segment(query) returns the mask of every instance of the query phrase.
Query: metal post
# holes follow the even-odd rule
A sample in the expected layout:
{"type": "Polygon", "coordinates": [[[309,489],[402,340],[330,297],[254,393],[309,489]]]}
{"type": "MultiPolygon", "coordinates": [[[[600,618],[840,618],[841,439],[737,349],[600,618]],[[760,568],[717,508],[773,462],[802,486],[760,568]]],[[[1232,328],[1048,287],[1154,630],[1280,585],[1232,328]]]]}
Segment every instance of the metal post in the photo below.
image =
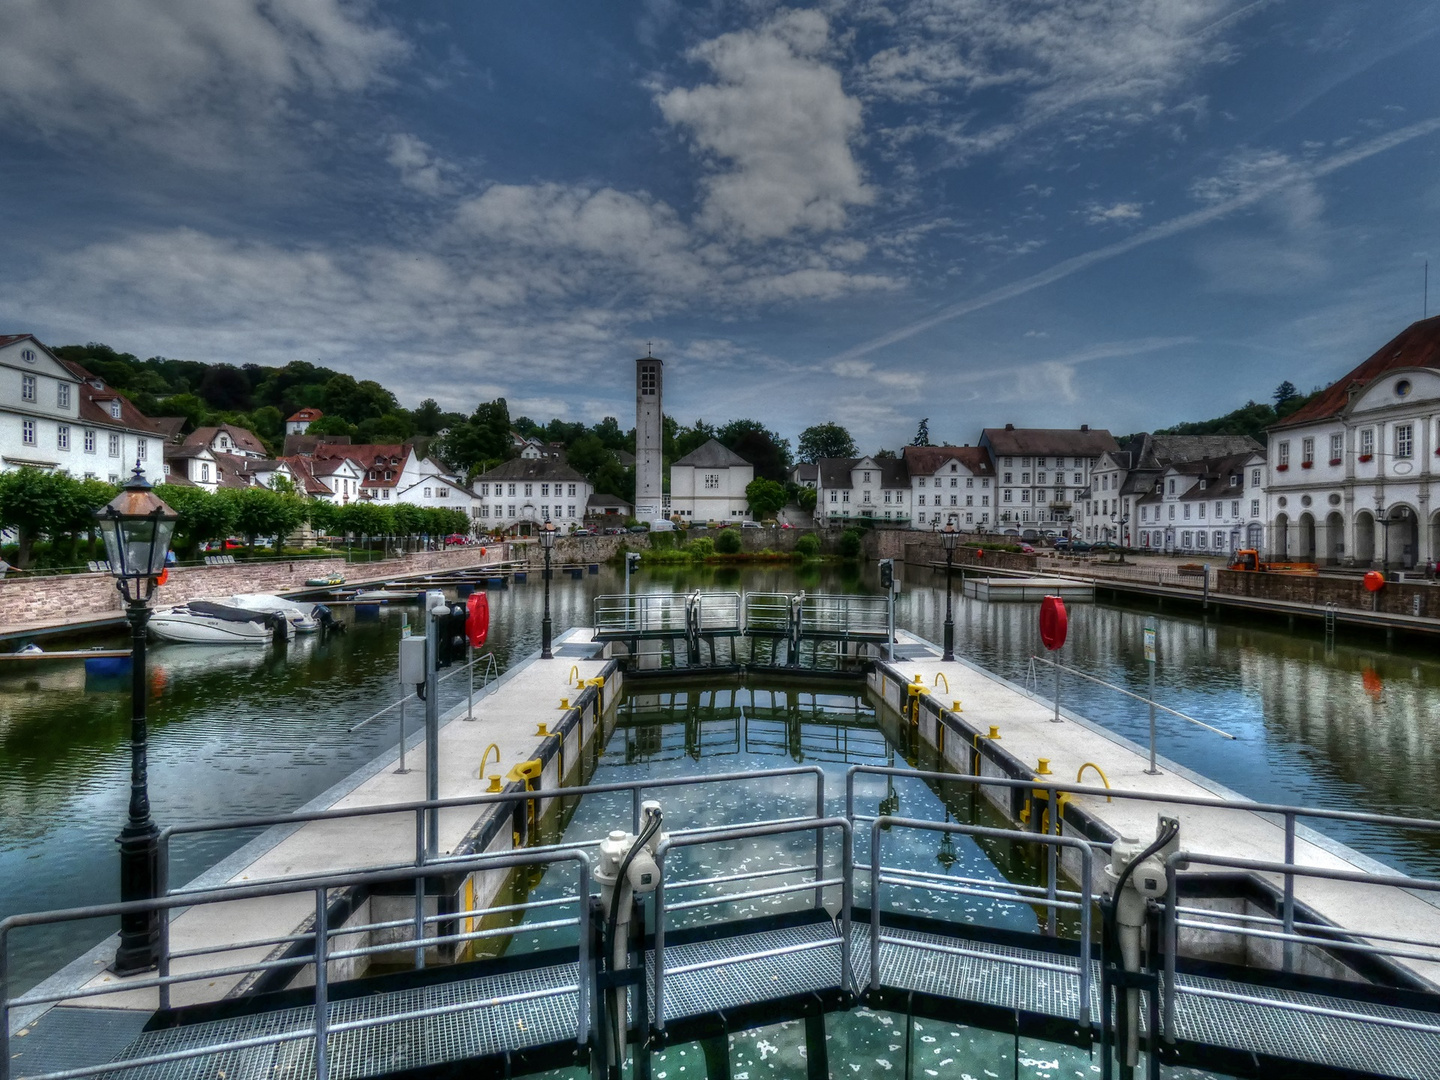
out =
{"type": "MultiPolygon", "coordinates": [[[[815,857],[815,878],[817,882],[824,879],[824,830],[818,829],[814,833],[816,846],[815,857]]],[[[817,819],[825,816],[824,780],[822,774],[816,773],[815,777],[816,783],[816,796],[815,815],[817,819]]],[[[814,906],[817,911],[823,907],[823,888],[816,888],[814,896],[814,906]]]]}
{"type": "MultiPolygon", "coordinates": [[[[426,652],[425,677],[426,800],[438,800],[439,679],[437,666],[438,642],[438,621],[427,599],[425,618],[426,652]]],[[[427,821],[426,853],[431,859],[438,855],[439,809],[433,808],[426,811],[427,821]]]]}
{"type": "Polygon", "coordinates": [[[664,983],[665,917],[665,885],[664,862],[666,852],[663,846],[656,852],[657,878],[654,906],[654,928],[653,939],[654,959],[653,978],[654,992],[653,1005],[655,1030],[663,1032],[665,1024],[664,983]]]}
{"type": "MultiPolygon", "coordinates": [[[[414,887],[414,924],[413,933],[416,944],[414,951],[415,966],[417,970],[425,969],[425,955],[424,938],[425,934],[424,911],[425,879],[417,874],[414,887]]],[[[416,843],[415,850],[415,864],[418,869],[425,864],[425,813],[417,809],[415,817],[416,843]]]]}
{"type": "Polygon", "coordinates": [[[1156,646],[1156,629],[1153,623],[1148,623],[1144,629],[1145,647],[1145,656],[1148,668],[1149,743],[1149,768],[1145,771],[1149,775],[1158,775],[1159,771],[1156,764],[1156,727],[1155,692],[1156,664],[1157,653],[1156,646]]]}
{"type": "Polygon", "coordinates": [[[328,956],[328,928],[327,891],[324,886],[316,890],[314,949],[315,963],[315,987],[314,1026],[315,1036],[314,1064],[316,1080],[328,1080],[328,1040],[329,1018],[327,954],[328,956]]]}
{"type": "Polygon", "coordinates": [[[1167,1041],[1173,1043],[1176,1038],[1176,974],[1178,943],[1178,882],[1176,865],[1167,859],[1166,867],[1167,879],[1167,900],[1165,914],[1165,934],[1164,1015],[1163,1032],[1167,1041]]]}
{"type": "Polygon", "coordinates": [[[552,659],[552,623],[550,611],[551,550],[547,543],[544,547],[544,610],[542,622],[542,644],[541,659],[552,659]]]}
{"type": "Polygon", "coordinates": [[[399,766],[396,771],[397,774],[405,774],[409,772],[406,762],[406,701],[409,695],[403,695],[400,702],[400,751],[399,766]]]}
{"type": "Polygon", "coordinates": [[[466,651],[467,659],[468,681],[467,713],[466,721],[473,721],[474,671],[474,655],[473,646],[468,643],[466,651]]]}
{"type": "MultiPolygon", "coordinates": [[[[1047,844],[1047,868],[1048,872],[1047,891],[1047,899],[1052,902],[1047,906],[1046,933],[1051,936],[1056,935],[1057,893],[1057,869],[1058,845],[1047,844]]],[[[1050,831],[1057,837],[1061,835],[1060,807],[1058,792],[1051,790],[1048,797],[1050,805],[1050,831]]]]}
{"type": "Polygon", "coordinates": [[[1208,610],[1208,603],[1210,587],[1209,576],[1209,564],[1202,564],[1202,610],[1208,610]]]}
{"type": "MultiPolygon", "coordinates": [[[[148,760],[146,630],[150,612],[145,600],[138,597],[130,601],[127,612],[132,632],[131,786],[126,823],[117,839],[120,850],[121,902],[153,899],[158,893],[158,829],[152,818],[148,793],[148,760]]],[[[147,911],[121,916],[120,942],[113,964],[114,973],[123,976],[156,969],[158,960],[159,912],[147,911]]]]}
{"type": "Polygon", "coordinates": [[[893,661],[894,657],[895,625],[895,591],[893,585],[887,594],[887,659],[893,661]]]}
{"type": "Polygon", "coordinates": [[[1054,711],[1052,722],[1057,723],[1061,722],[1060,713],[1061,671],[1061,667],[1057,660],[1054,663],[1055,672],[1054,711]]]}
{"type": "MultiPolygon", "coordinates": [[[[1283,930],[1286,935],[1294,935],[1295,880],[1293,872],[1287,870],[1284,876],[1283,921],[1283,930]]],[[[1289,866],[1294,866],[1296,819],[1294,813],[1285,813],[1284,862],[1289,866]]],[[[1293,970],[1294,960],[1294,942],[1287,938],[1284,943],[1283,958],[1283,970],[1289,972],[1293,970]]]]}
{"type": "Polygon", "coordinates": [[[952,611],[952,593],[951,589],[953,558],[953,548],[947,545],[946,554],[946,612],[944,626],[944,649],[942,660],[946,662],[951,662],[955,661],[954,650],[954,627],[952,611]]]}

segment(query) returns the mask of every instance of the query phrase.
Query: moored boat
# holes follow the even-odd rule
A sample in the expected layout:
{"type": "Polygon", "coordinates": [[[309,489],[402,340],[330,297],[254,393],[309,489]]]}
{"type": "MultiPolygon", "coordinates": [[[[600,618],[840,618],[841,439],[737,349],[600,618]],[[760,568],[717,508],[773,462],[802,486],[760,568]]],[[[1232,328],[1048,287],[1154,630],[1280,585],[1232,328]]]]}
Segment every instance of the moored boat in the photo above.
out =
{"type": "Polygon", "coordinates": [[[213,602],[252,611],[269,612],[282,612],[297,633],[313,633],[321,628],[316,604],[295,602],[273,594],[245,593],[217,599],[213,602]]]}
{"type": "Polygon", "coordinates": [[[312,578],[306,580],[305,585],[313,587],[333,587],[345,585],[345,576],[339,572],[335,572],[325,576],[312,578]]]}
{"type": "Polygon", "coordinates": [[[187,603],[154,611],[148,625],[155,637],[168,641],[201,644],[244,644],[263,645],[275,639],[287,640],[293,632],[292,623],[281,613],[270,611],[257,611],[204,600],[193,600],[187,603]]]}

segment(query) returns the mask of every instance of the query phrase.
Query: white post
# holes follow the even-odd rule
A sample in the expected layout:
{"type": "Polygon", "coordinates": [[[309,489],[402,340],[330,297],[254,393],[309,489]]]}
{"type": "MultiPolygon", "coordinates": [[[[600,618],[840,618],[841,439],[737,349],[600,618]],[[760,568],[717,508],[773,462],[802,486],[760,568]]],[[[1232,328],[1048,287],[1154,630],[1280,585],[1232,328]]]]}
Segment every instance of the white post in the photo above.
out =
{"type": "Polygon", "coordinates": [[[1149,675],[1148,703],[1149,707],[1149,768],[1145,771],[1149,775],[1158,775],[1159,771],[1156,764],[1156,746],[1155,685],[1157,652],[1156,647],[1156,629],[1153,622],[1147,622],[1144,631],[1144,647],[1149,675]]]}

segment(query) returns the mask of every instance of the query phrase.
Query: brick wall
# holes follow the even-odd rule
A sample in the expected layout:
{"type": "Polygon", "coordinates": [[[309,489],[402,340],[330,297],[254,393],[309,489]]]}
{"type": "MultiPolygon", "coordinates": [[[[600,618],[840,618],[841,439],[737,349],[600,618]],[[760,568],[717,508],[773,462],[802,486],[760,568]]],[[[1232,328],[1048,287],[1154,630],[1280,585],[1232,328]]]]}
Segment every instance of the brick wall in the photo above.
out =
{"type": "Polygon", "coordinates": [[[1359,578],[1347,578],[1255,573],[1224,570],[1212,571],[1211,588],[1215,593],[1248,597],[1263,600],[1279,600],[1300,603],[1320,608],[1333,601],[1338,607],[1440,618],[1440,586],[1424,583],[1407,583],[1387,582],[1377,595],[1369,593],[1359,578]]]}

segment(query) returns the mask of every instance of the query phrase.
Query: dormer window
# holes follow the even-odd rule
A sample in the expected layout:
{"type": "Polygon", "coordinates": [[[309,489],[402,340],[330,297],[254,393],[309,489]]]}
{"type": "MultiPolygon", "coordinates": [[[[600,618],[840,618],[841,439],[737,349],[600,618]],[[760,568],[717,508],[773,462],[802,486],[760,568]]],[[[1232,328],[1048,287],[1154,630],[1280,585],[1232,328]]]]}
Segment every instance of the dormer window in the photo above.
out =
{"type": "Polygon", "coordinates": [[[118,399],[110,401],[110,414],[113,419],[121,419],[121,403],[118,399]]]}
{"type": "Polygon", "coordinates": [[[97,378],[91,378],[90,383],[91,387],[97,391],[103,391],[105,388],[103,381],[97,378]]]}
{"type": "Polygon", "coordinates": [[[387,482],[392,479],[392,473],[390,470],[386,470],[384,474],[384,478],[387,482]]]}

